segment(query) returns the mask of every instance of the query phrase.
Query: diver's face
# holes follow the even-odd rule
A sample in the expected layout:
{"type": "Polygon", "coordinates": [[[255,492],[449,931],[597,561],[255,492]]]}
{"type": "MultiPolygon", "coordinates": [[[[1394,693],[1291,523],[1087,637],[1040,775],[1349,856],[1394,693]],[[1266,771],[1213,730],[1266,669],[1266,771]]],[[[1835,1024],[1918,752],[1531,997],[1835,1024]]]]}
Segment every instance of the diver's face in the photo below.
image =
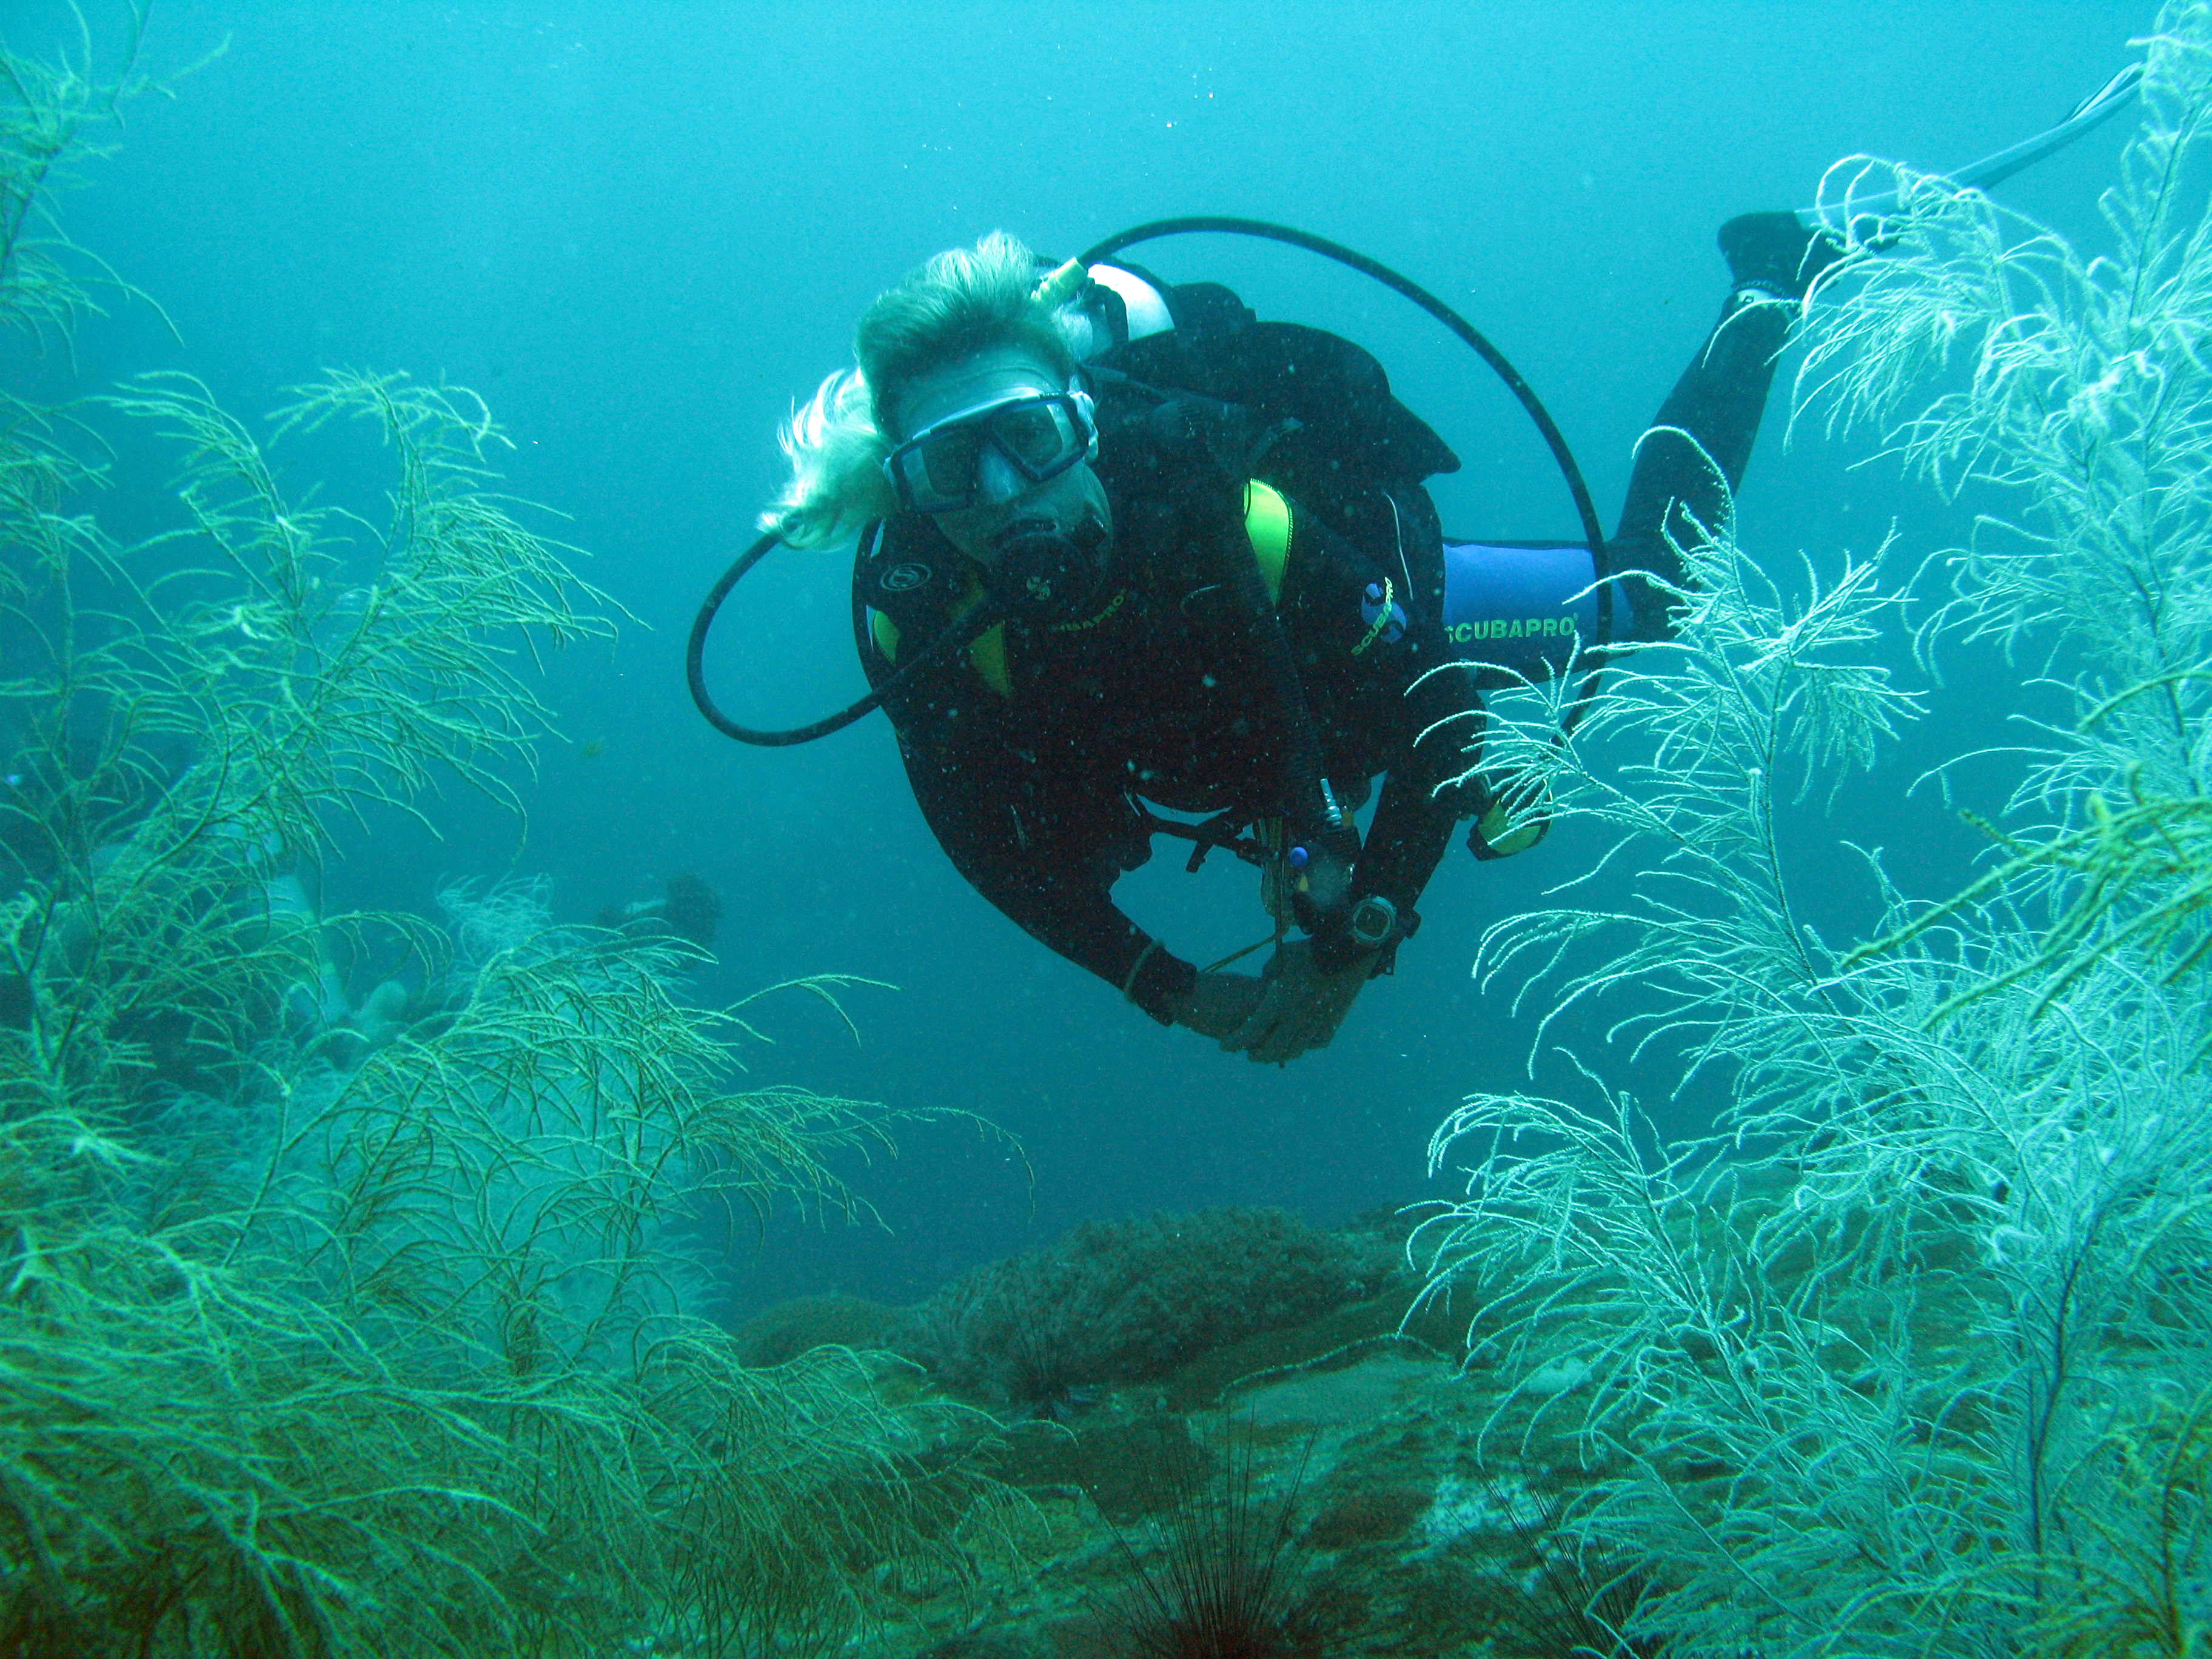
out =
{"type": "MultiPolygon", "coordinates": [[[[1032,483],[991,446],[984,445],[977,459],[977,499],[972,505],[933,515],[938,526],[963,554],[988,566],[1000,555],[1000,538],[1016,525],[1043,524],[1065,535],[1091,518],[1111,531],[1111,515],[1105,492],[1091,464],[1083,460],[1051,477],[1032,483]]],[[[900,433],[908,434],[1024,392],[1060,393],[1066,384],[1043,362],[1019,347],[985,351],[915,377],[894,401],[893,415],[900,433]]]]}

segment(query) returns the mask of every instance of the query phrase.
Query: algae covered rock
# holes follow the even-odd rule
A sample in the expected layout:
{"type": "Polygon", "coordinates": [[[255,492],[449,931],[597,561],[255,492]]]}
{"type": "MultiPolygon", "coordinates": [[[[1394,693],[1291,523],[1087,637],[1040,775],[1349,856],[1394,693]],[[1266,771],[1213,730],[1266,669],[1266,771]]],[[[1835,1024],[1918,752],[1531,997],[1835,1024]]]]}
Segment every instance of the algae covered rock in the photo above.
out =
{"type": "Polygon", "coordinates": [[[870,1349],[884,1347],[903,1320],[900,1309],[842,1293],[832,1293],[799,1297],[765,1310],[744,1321],[732,1334],[737,1350],[746,1365],[760,1369],[783,1364],[819,1346],[870,1349]]]}
{"type": "Polygon", "coordinates": [[[1161,1377],[1203,1353],[1270,1330],[1301,1324],[1364,1294],[1377,1265],[1354,1243],[1275,1207],[1231,1207],[1082,1225],[1054,1245],[974,1269],[920,1304],[898,1346],[951,1392],[1030,1414],[1056,1415],[1092,1387],[1161,1377]]]}

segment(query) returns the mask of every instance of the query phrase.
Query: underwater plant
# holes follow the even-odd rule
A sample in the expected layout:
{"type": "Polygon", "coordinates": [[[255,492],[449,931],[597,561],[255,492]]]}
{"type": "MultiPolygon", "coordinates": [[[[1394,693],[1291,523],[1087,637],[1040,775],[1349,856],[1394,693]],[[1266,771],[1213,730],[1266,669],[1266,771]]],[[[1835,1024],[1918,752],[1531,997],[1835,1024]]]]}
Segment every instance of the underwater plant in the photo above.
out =
{"type": "MultiPolygon", "coordinates": [[[[670,1644],[704,1655],[823,1650],[841,1644],[904,1565],[964,1571],[959,1528],[990,1516],[995,1487],[945,1446],[960,1414],[887,1385],[884,1358],[820,1348],[773,1368],[748,1368],[733,1338],[692,1314],[698,1268],[671,1225],[704,1204],[842,1208],[854,1203],[823,1160],[884,1132],[880,1113],[791,1086],[745,1086],[743,1012],[700,1009],[683,992],[696,950],[663,931],[553,928],[524,890],[453,898],[451,935],[422,917],[319,915],[310,878],[373,810],[421,814],[426,789],[453,777],[508,800],[550,718],[526,672],[542,647],[608,634],[607,606],[492,483],[499,428],[471,396],[386,375],[336,374],[296,392],[265,442],[187,378],[159,376],[61,411],[10,401],[0,434],[0,1655],[544,1655],[670,1644]],[[102,491],[154,485],[112,475],[100,422],[144,422],[179,454],[170,529],[125,544],[102,526],[102,491]],[[380,512],[288,488],[281,447],[342,424],[368,431],[392,465],[380,512]],[[357,997],[349,969],[386,958],[412,965],[357,997]]],[[[20,339],[64,325],[86,306],[66,248],[19,232],[117,84],[0,53],[1,320],[20,339]]],[[[835,1000],[834,976],[795,988],[835,1000]]]]}
{"type": "Polygon", "coordinates": [[[2103,1438],[2072,1474],[2081,1488],[2069,1505],[2080,1519],[2069,1575],[2090,1594],[2049,1599],[2031,1638],[2032,1650],[2053,1656],[2123,1653],[2186,1654],[2203,1650],[2212,1632],[2203,1606],[2203,1587],[2212,1577],[2212,1393],[2184,1399],[2169,1389],[2158,1387],[2103,1438]]]}
{"type": "Polygon", "coordinates": [[[1432,1291],[1468,1305],[1471,1357],[1511,1379],[1492,1432],[1577,1434],[1595,1476],[1558,1522],[1559,1533],[1644,1583],[1624,1635],[1683,1655],[2191,1653],[2212,1627],[2198,1401],[2212,1382],[2212,1073],[2207,1073],[2205,771],[2212,753],[2212,367],[2203,349],[2212,288],[2212,7],[2171,5],[2149,46],[2142,120],[2103,205],[2109,244],[2093,257],[1940,179],[1906,176],[1898,211],[1867,223],[1838,199],[1857,257],[1809,301],[1803,405],[1875,424],[1900,456],[1976,506],[1973,539],[1922,576],[1945,587],[1917,643],[1931,661],[1962,634],[2042,652],[2075,718],[2045,719],[1987,872],[1953,898],[1916,902],[1854,854],[1882,915],[1867,946],[1831,945],[1808,921],[1806,895],[1848,874],[1790,815],[1875,755],[1917,703],[1883,669],[1879,636],[1905,600],[1871,557],[1790,586],[1762,577],[1724,521],[1686,547],[1674,642],[1638,650],[1572,742],[1554,745],[1543,717],[1494,735],[1489,756],[1540,770],[1558,799],[1620,832],[1612,860],[1650,857],[1631,901],[1607,914],[1550,909],[1492,927],[1479,968],[1560,1007],[1632,991],[1609,1035],[1726,1082],[1731,1103],[1711,1135],[1672,1140],[1595,1074],[1587,1103],[1477,1096],[1439,1129],[1433,1159],[1468,1163],[1468,1198],[1427,1225],[1432,1291]]]}
{"type": "MultiPolygon", "coordinates": [[[[151,84],[137,66],[145,17],[136,6],[129,10],[111,52],[115,66],[100,70],[88,33],[78,56],[43,59],[8,52],[0,45],[0,283],[4,283],[7,326],[41,340],[65,340],[82,314],[96,308],[81,273],[91,261],[53,223],[54,199],[74,181],[76,168],[109,152],[108,127],[118,120],[122,106],[151,84]]],[[[0,391],[13,413],[33,412],[21,399],[0,391]]]]}
{"type": "Polygon", "coordinates": [[[2136,953],[2175,982],[2203,966],[2212,944],[2212,848],[2205,831],[2212,759],[2212,484],[2203,465],[2212,431],[2202,356],[2212,293],[2202,196],[2212,156],[2212,61],[2203,7],[2179,4],[2163,16],[2143,94],[2148,119],[2122,154],[2120,181],[2100,202],[2112,250],[2087,258],[2055,234],[1940,178],[1866,164],[1845,167],[1840,209],[1870,171],[1896,181],[1901,195],[1895,219],[1853,229],[1881,243],[1850,294],[1821,319],[1798,378],[1801,405],[1826,410],[1832,428],[1869,427],[1948,497],[1983,499],[1968,544],[1950,554],[1948,602],[1923,632],[1923,651],[1954,633],[2048,653],[2076,705],[2071,725],[2049,728],[2011,807],[2056,821],[2006,844],[2013,854],[1954,902],[1912,919],[1916,930],[1948,920],[1960,906],[2013,902],[2030,890],[2054,918],[2027,974],[2055,998],[2106,947],[2136,953]]]}
{"type": "Polygon", "coordinates": [[[1519,1549],[1513,1565],[1521,1570],[1522,1583],[1534,1590],[1510,1609],[1504,1624],[1508,1650],[1549,1659],[1654,1659],[1667,1650],[1662,1641],[1627,1637],[1649,1585],[1636,1571],[1587,1555],[1562,1526],[1572,1500],[1557,1492],[1538,1498],[1493,1479],[1489,1484],[1490,1503],[1504,1519],[1519,1549]]]}

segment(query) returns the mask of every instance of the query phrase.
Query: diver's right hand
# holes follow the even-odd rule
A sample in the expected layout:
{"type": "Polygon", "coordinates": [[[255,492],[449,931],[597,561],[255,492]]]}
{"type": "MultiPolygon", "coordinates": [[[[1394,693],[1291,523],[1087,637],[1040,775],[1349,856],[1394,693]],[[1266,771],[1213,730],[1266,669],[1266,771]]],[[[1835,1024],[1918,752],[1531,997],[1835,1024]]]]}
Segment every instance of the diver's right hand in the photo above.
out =
{"type": "Polygon", "coordinates": [[[1264,993],[1263,982],[1256,975],[1227,971],[1200,972],[1191,991],[1173,1011],[1174,1023],[1221,1042],[1242,1029],[1257,1010],[1264,993]]]}

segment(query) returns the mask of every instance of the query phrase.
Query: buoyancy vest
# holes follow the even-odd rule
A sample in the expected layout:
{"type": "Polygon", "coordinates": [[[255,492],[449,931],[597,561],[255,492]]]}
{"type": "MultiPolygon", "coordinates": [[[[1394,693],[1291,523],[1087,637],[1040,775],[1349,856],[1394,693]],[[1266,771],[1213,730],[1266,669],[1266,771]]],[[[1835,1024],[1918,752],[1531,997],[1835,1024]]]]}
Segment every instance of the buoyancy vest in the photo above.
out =
{"type": "MultiPolygon", "coordinates": [[[[1383,565],[1391,562],[1402,532],[1403,503],[1394,508],[1389,497],[1410,495],[1429,477],[1458,471],[1460,460],[1429,426],[1392,393],[1382,363],[1356,342],[1300,324],[1260,320],[1231,289],[1213,283],[1168,286],[1133,266],[1117,274],[1156,293],[1173,326],[1120,338],[1093,358],[1097,368],[1144,386],[1189,395],[1239,411],[1255,446],[1248,469],[1383,565]]],[[[1136,315],[1117,289],[1124,313],[1136,315]]]]}

